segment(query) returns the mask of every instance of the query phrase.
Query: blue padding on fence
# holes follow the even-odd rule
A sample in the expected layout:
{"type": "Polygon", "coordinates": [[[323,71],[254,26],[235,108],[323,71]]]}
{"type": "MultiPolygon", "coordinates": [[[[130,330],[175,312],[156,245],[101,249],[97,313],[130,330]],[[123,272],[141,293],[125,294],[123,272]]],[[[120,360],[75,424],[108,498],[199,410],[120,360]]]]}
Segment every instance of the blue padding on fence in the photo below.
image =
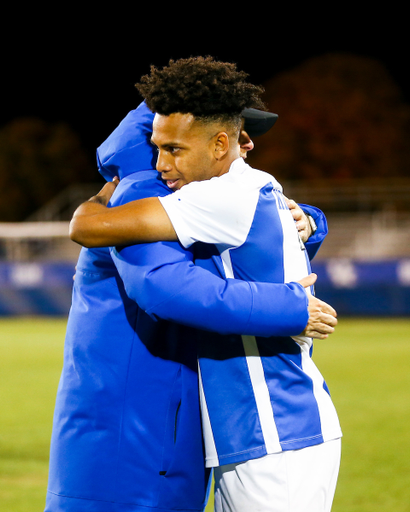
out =
{"type": "MultiPolygon", "coordinates": [[[[410,315],[410,259],[377,262],[359,262],[351,260],[330,260],[313,262],[313,271],[319,275],[316,287],[316,295],[337,309],[339,315],[410,315]]],[[[0,263],[0,316],[11,315],[67,315],[71,304],[72,289],[75,264],[71,262],[48,262],[46,263],[0,263]]]]}
{"type": "Polygon", "coordinates": [[[410,316],[410,259],[372,262],[332,259],[332,260],[313,262],[312,269],[318,276],[316,287],[316,295],[333,306],[337,311],[339,315],[373,316],[410,316]]]}
{"type": "Polygon", "coordinates": [[[410,287],[410,259],[369,262],[363,261],[356,261],[345,259],[330,259],[325,261],[314,261],[312,265],[313,271],[317,273],[321,281],[324,285],[333,287],[337,289],[346,288],[344,289],[363,287],[376,287],[381,285],[400,286],[410,287]]]}
{"type": "Polygon", "coordinates": [[[0,263],[0,315],[4,316],[11,315],[67,315],[70,309],[72,292],[73,278],[76,266],[72,263],[49,262],[51,263],[0,263]]]}

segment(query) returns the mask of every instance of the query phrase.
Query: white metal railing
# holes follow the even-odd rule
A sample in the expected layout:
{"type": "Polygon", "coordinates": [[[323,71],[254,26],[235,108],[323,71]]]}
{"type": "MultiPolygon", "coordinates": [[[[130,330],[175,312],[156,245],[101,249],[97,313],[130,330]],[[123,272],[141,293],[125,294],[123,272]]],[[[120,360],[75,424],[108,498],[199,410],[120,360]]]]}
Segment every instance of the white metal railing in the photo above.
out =
{"type": "Polygon", "coordinates": [[[327,212],[366,212],[392,210],[400,211],[405,210],[410,211],[410,178],[376,179],[358,180],[352,183],[321,180],[290,182],[283,182],[284,194],[298,202],[317,206],[327,212]]]}
{"type": "MultiPolygon", "coordinates": [[[[374,212],[376,213],[332,214],[328,216],[329,233],[318,254],[316,259],[339,258],[346,258],[366,260],[375,260],[410,257],[410,213],[384,212],[374,212]]],[[[80,247],[68,238],[68,222],[32,222],[30,223],[0,223],[0,259],[11,261],[27,261],[51,259],[64,260],[77,260],[80,247]]]]}
{"type": "Polygon", "coordinates": [[[49,260],[77,260],[80,249],[80,246],[70,240],[68,235],[69,231],[69,222],[65,221],[59,222],[33,222],[11,223],[0,223],[0,260],[9,261],[26,261],[49,260]]]}
{"type": "Polygon", "coordinates": [[[359,260],[379,260],[397,258],[410,258],[410,213],[384,212],[376,212],[374,213],[340,214],[333,214],[328,216],[329,233],[317,256],[318,259],[335,258],[349,258],[359,260]]]}

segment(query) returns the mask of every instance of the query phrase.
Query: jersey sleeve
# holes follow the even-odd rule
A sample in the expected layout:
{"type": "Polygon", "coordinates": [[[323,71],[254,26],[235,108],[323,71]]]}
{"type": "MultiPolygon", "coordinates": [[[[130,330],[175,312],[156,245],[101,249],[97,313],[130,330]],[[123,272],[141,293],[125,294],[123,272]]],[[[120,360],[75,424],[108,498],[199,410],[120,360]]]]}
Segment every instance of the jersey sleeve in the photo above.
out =
{"type": "Polygon", "coordinates": [[[186,248],[197,242],[202,242],[210,244],[218,244],[222,243],[227,246],[239,246],[245,240],[250,228],[258,199],[258,193],[249,191],[234,185],[228,180],[221,177],[206,181],[190,183],[176,192],[165,197],[159,197],[160,201],[171,221],[181,244],[186,248]]]}

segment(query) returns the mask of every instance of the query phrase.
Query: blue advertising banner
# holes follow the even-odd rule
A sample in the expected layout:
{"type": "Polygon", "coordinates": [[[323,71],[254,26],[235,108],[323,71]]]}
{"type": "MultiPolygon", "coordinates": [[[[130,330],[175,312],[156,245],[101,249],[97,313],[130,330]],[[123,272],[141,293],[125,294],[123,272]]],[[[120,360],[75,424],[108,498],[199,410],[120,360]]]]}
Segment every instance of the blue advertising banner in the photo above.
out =
{"type": "Polygon", "coordinates": [[[324,261],[313,262],[312,269],[318,276],[316,287],[316,295],[333,306],[340,315],[373,316],[410,316],[410,259],[369,262],[337,259],[324,261]]]}
{"type": "Polygon", "coordinates": [[[0,263],[0,315],[67,315],[71,304],[71,297],[75,265],[71,263],[49,262],[51,263],[0,263]]]}
{"type": "MultiPolygon", "coordinates": [[[[312,269],[318,276],[315,295],[334,306],[340,315],[373,316],[405,316],[410,315],[410,259],[371,262],[334,259],[330,260],[313,262],[312,269]]],[[[49,262],[45,263],[0,263],[0,316],[13,315],[67,315],[70,307],[75,264],[62,262],[49,262]]]]}

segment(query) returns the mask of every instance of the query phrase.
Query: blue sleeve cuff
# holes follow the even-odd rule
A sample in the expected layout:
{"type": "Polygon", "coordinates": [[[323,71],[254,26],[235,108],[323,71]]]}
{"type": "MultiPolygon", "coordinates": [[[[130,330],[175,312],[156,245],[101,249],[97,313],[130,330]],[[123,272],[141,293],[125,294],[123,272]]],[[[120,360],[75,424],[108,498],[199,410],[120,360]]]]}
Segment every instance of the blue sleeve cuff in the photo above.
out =
{"type": "Polygon", "coordinates": [[[317,226],[317,230],[308,240],[305,244],[306,249],[311,261],[315,257],[323,242],[328,233],[328,226],[326,217],[323,212],[319,209],[313,206],[303,204],[299,204],[300,207],[305,213],[310,215],[314,220],[317,226]]]}

